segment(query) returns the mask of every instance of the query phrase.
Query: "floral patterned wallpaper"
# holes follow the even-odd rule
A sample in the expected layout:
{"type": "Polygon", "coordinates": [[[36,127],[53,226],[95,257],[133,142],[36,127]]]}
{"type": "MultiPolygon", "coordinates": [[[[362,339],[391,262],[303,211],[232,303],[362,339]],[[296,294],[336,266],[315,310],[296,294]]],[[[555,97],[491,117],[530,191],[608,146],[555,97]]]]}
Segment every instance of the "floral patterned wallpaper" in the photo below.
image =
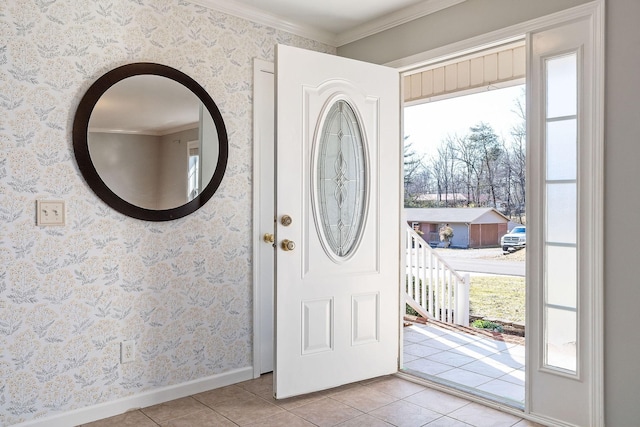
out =
{"type": "Polygon", "coordinates": [[[251,203],[252,125],[252,60],[256,57],[272,61],[276,42],[335,54],[334,48],[180,0],[2,0],[0,9],[0,427],[52,415],[252,365],[251,203]],[[196,79],[211,94],[221,110],[229,133],[230,151],[228,168],[220,189],[202,209],[185,218],[160,224],[124,217],[107,206],[92,193],[79,173],[72,150],[71,132],[73,116],[80,99],[93,81],[117,65],[141,61],[159,62],[177,68],[196,79]],[[67,223],[65,227],[36,227],[35,222],[35,199],[60,199],[66,201],[67,223]],[[138,359],[130,364],[119,364],[119,342],[135,339],[138,359]]]}

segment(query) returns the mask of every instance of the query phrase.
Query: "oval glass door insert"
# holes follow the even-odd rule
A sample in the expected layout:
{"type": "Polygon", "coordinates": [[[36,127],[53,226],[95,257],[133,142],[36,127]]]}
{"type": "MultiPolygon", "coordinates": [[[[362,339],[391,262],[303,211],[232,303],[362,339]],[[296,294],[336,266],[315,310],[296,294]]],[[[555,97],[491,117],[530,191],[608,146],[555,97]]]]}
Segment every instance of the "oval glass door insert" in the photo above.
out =
{"type": "Polygon", "coordinates": [[[343,260],[350,257],[358,246],[364,226],[368,196],[367,169],[366,151],[360,124],[351,104],[340,98],[332,104],[328,110],[319,138],[315,145],[317,153],[314,153],[316,178],[313,201],[317,214],[316,219],[321,241],[327,253],[337,260],[343,260]]]}

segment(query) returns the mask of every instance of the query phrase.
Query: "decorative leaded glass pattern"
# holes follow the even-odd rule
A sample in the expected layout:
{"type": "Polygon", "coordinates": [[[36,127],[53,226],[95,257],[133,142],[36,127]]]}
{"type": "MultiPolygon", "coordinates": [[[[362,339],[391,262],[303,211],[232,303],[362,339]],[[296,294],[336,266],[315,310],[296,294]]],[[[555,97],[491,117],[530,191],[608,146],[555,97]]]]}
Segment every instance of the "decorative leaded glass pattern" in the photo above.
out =
{"type": "Polygon", "coordinates": [[[331,251],[336,258],[348,258],[357,246],[363,229],[368,192],[366,151],[364,145],[360,124],[354,111],[349,103],[342,99],[334,102],[329,109],[322,129],[319,135],[320,141],[316,145],[318,152],[315,157],[316,185],[314,201],[318,214],[319,229],[325,250],[331,251]]]}

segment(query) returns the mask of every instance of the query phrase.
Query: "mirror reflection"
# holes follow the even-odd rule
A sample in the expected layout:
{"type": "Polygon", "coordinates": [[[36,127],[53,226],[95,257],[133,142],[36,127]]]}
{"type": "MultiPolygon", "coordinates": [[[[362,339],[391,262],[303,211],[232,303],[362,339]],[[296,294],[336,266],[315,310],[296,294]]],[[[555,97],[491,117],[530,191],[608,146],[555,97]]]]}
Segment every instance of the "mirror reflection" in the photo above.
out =
{"type": "Polygon", "coordinates": [[[212,179],[218,162],[219,150],[218,130],[210,113],[197,96],[185,86],[171,79],[157,75],[143,74],[126,78],[118,82],[105,91],[95,104],[88,123],[87,142],[90,158],[100,178],[111,191],[130,204],[150,210],[165,210],[179,207],[196,198],[212,179]]]}

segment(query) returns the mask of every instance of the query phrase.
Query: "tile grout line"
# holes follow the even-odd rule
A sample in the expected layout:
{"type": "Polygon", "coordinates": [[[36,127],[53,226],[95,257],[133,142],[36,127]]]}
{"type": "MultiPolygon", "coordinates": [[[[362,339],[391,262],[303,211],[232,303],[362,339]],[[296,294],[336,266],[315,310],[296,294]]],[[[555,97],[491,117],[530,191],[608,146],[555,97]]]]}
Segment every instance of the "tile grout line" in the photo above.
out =
{"type": "Polygon", "coordinates": [[[153,419],[145,413],[140,409],[136,410],[139,412],[145,417],[155,424],[155,425],[160,426],[162,425],[160,424],[153,419]]]}

